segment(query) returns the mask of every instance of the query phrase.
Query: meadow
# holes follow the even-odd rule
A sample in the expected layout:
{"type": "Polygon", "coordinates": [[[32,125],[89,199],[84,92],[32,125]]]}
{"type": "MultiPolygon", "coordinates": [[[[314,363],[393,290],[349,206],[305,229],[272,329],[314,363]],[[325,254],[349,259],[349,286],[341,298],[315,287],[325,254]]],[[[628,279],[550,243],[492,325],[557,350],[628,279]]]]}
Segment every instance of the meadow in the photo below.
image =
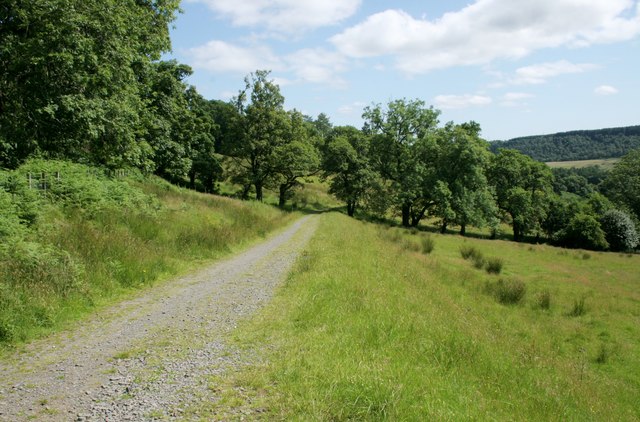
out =
{"type": "Polygon", "coordinates": [[[549,167],[554,168],[581,168],[593,166],[599,166],[606,170],[611,170],[616,163],[620,161],[620,158],[608,158],[606,159],[595,159],[591,160],[571,161],[566,161],[548,162],[546,163],[549,167]]]}
{"type": "Polygon", "coordinates": [[[243,324],[233,337],[236,346],[260,357],[257,364],[250,365],[230,379],[211,378],[211,387],[224,396],[220,402],[203,405],[197,409],[203,417],[225,418],[233,408],[244,407],[247,414],[266,419],[289,420],[634,420],[640,419],[640,294],[637,255],[590,252],[496,240],[473,239],[363,223],[336,213],[322,214],[318,233],[273,301],[257,316],[243,324]]]}

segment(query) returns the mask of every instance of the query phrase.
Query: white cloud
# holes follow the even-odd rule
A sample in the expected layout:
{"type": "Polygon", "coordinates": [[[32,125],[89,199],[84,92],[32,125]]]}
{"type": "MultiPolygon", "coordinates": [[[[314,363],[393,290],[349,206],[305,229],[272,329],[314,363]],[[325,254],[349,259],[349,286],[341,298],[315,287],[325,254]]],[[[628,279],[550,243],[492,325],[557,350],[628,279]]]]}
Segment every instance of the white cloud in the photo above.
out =
{"type": "Polygon", "coordinates": [[[343,105],[338,108],[338,113],[345,115],[357,115],[355,114],[361,115],[362,111],[367,104],[363,102],[354,102],[354,103],[343,105]]]}
{"type": "Polygon", "coordinates": [[[194,2],[204,3],[215,12],[226,18],[231,19],[232,23],[237,26],[264,27],[271,31],[279,33],[294,33],[302,31],[336,24],[354,14],[360,6],[362,0],[223,0],[190,0],[194,2]]]}
{"type": "Polygon", "coordinates": [[[267,45],[254,45],[250,47],[239,46],[222,41],[214,40],[204,45],[190,49],[187,53],[191,58],[191,65],[197,69],[201,69],[216,73],[234,73],[245,75],[258,69],[265,69],[272,70],[274,74],[274,81],[281,86],[289,85],[298,82],[306,82],[329,85],[335,87],[343,87],[347,83],[338,75],[346,70],[346,59],[341,54],[320,49],[303,49],[282,57],[277,57],[267,45]],[[293,73],[293,79],[275,75],[282,72],[293,73]]]}
{"type": "Polygon", "coordinates": [[[511,92],[504,94],[500,101],[500,105],[506,107],[519,107],[527,105],[525,100],[535,97],[533,94],[518,92],[511,92]]]}
{"type": "Polygon", "coordinates": [[[337,75],[346,70],[346,62],[345,57],[335,52],[331,52],[321,49],[302,49],[286,57],[285,59],[291,71],[302,81],[330,85],[336,87],[344,87],[347,83],[337,75]]]}
{"type": "Polygon", "coordinates": [[[539,64],[518,68],[515,77],[510,80],[510,83],[517,84],[542,84],[547,82],[550,78],[565,74],[570,74],[581,73],[596,68],[597,66],[588,63],[576,64],[563,60],[561,61],[539,64]]]}
{"type": "Polygon", "coordinates": [[[457,12],[447,13],[435,20],[417,19],[401,10],[389,10],[369,16],[365,21],[350,28],[330,39],[337,49],[349,57],[362,58],[389,55],[395,56],[397,68],[412,75],[450,66],[485,64],[497,59],[521,58],[536,50],[564,46],[574,47],[628,40],[640,34],[640,4],[633,9],[635,0],[548,0],[526,1],[500,0],[479,0],[457,12]]]}
{"type": "Polygon", "coordinates": [[[602,85],[594,89],[595,94],[603,96],[614,95],[618,93],[618,89],[612,86],[608,85],[602,85]]]}
{"type": "Polygon", "coordinates": [[[202,69],[213,72],[232,72],[244,74],[260,69],[281,70],[284,66],[281,60],[266,46],[254,46],[250,48],[237,46],[223,41],[213,40],[204,45],[189,49],[187,53],[191,58],[191,65],[195,68],[202,69]]]}
{"type": "Polygon", "coordinates": [[[484,95],[476,95],[467,94],[463,95],[439,95],[434,98],[434,102],[438,108],[447,109],[456,109],[467,108],[473,106],[484,106],[492,103],[492,98],[484,95]]]}

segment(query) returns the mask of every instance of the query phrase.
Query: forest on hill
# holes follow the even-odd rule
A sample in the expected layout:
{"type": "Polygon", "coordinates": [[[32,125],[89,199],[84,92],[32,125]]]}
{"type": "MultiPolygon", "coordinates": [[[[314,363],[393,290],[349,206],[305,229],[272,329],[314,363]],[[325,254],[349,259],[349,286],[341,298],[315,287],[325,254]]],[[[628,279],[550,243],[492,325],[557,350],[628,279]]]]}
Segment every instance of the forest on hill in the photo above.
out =
{"type": "Polygon", "coordinates": [[[552,134],[521,137],[505,141],[495,141],[491,143],[491,148],[494,152],[501,148],[515,149],[539,161],[545,162],[564,161],[574,161],[621,157],[634,149],[640,148],[640,126],[623,127],[594,130],[579,130],[552,134]]]}
{"type": "MultiPolygon", "coordinates": [[[[597,175],[597,185],[580,173],[555,171],[515,149],[499,149],[493,154],[477,122],[439,122],[440,112],[419,99],[400,99],[364,107],[364,127],[334,126],[324,112],[314,118],[284,107],[285,99],[267,69],[249,73],[232,101],[207,100],[184,81],[192,71],[187,65],[160,59],[171,48],[168,28],[178,11],[179,1],[123,1],[36,0],[0,8],[0,167],[13,171],[1,179],[4,218],[30,225],[28,216],[21,215],[16,174],[34,158],[59,159],[100,167],[110,172],[128,168],[206,192],[219,192],[222,184],[233,186],[237,198],[263,200],[265,190],[275,192],[282,208],[309,176],[319,176],[329,183],[331,193],[345,203],[349,216],[362,211],[378,219],[400,219],[402,226],[417,226],[426,221],[435,222],[443,233],[455,226],[464,235],[468,227],[486,229],[497,237],[503,224],[510,224],[516,242],[526,238],[547,239],[559,245],[596,249],[629,250],[638,244],[635,223],[640,217],[640,149],[626,155],[609,175],[597,175]]],[[[610,133],[610,138],[633,132],[639,128],[610,133]]]]}

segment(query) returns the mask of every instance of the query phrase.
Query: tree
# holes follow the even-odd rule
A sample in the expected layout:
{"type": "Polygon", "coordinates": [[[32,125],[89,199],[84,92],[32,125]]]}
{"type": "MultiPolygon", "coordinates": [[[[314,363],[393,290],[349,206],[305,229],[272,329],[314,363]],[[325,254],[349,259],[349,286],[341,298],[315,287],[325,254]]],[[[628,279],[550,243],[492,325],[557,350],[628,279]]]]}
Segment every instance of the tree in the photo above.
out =
{"type": "MultiPolygon", "coordinates": [[[[426,172],[425,164],[419,160],[419,156],[416,146],[416,142],[435,130],[438,120],[439,112],[431,107],[426,108],[424,101],[400,99],[389,102],[385,108],[378,104],[371,107],[366,107],[362,116],[365,121],[363,132],[372,136],[371,147],[371,158],[373,166],[383,179],[391,183],[394,196],[391,201],[400,209],[404,226],[411,226],[411,216],[418,217],[420,213],[415,210],[422,195],[423,180],[426,172]]],[[[416,225],[421,218],[417,218],[416,225]]]]}
{"type": "Polygon", "coordinates": [[[241,91],[235,101],[238,110],[243,131],[243,137],[237,140],[229,150],[230,154],[235,158],[237,166],[242,171],[238,174],[254,186],[257,200],[263,201],[263,189],[268,180],[273,177],[276,172],[275,163],[273,156],[274,150],[284,144],[288,122],[288,117],[283,107],[284,99],[280,92],[278,85],[268,79],[270,71],[258,70],[245,78],[245,89],[241,91]]]}
{"type": "Polygon", "coordinates": [[[369,145],[368,138],[356,128],[348,126],[334,128],[331,138],[325,145],[323,157],[323,165],[324,177],[330,179],[330,187],[329,192],[347,204],[347,215],[353,216],[357,208],[363,201],[367,192],[372,185],[375,175],[370,165],[368,157],[369,151],[369,145]]]}
{"type": "Polygon", "coordinates": [[[147,106],[144,116],[146,133],[143,138],[146,144],[151,147],[153,166],[151,170],[156,174],[173,181],[178,181],[186,177],[192,166],[192,139],[194,134],[205,137],[205,142],[211,143],[209,128],[198,128],[198,134],[196,130],[196,119],[191,110],[187,95],[187,85],[183,82],[186,77],[192,74],[191,67],[172,61],[152,63],[145,74],[143,97],[147,106]]]}
{"type": "Polygon", "coordinates": [[[0,166],[15,168],[28,157],[37,154],[52,157],[61,157],[111,166],[132,165],[144,168],[149,162],[150,149],[138,137],[142,125],[139,112],[146,107],[140,96],[139,77],[150,64],[170,49],[168,25],[173,19],[179,4],[178,0],[149,1],[115,0],[94,1],[74,0],[34,0],[23,2],[11,0],[0,8],[0,166]]]}
{"type": "Polygon", "coordinates": [[[604,182],[604,193],[623,208],[627,209],[640,219],[640,149],[636,149],[623,157],[614,167],[609,176],[604,182]]]}
{"type": "Polygon", "coordinates": [[[537,162],[515,150],[501,149],[493,158],[488,171],[489,181],[495,190],[496,202],[499,209],[509,216],[512,224],[514,240],[518,241],[522,240],[523,236],[535,229],[539,229],[545,218],[553,177],[549,168],[543,163],[537,162]]]}
{"type": "Polygon", "coordinates": [[[425,206],[434,205],[433,214],[441,219],[441,232],[445,232],[449,223],[460,225],[460,234],[465,234],[467,225],[482,227],[490,222],[495,225],[497,210],[485,175],[490,159],[488,144],[479,137],[480,127],[475,121],[459,125],[449,123],[418,144],[423,147],[424,162],[429,164],[424,182],[423,198],[430,200],[425,202],[425,206]]]}
{"type": "Polygon", "coordinates": [[[288,128],[284,136],[284,142],[280,145],[274,148],[273,155],[270,159],[273,161],[272,166],[274,168],[273,183],[278,188],[279,198],[279,206],[283,208],[289,195],[293,188],[301,185],[299,179],[313,175],[319,172],[320,168],[320,159],[319,154],[310,135],[311,130],[308,128],[303,116],[300,112],[294,110],[288,113],[289,119],[288,128]]]}
{"type": "Polygon", "coordinates": [[[639,237],[635,225],[629,216],[625,213],[619,210],[611,209],[604,214],[600,220],[601,226],[605,234],[605,237],[611,250],[616,251],[626,251],[633,250],[639,243],[639,237]]]}
{"type": "Polygon", "coordinates": [[[191,167],[188,172],[190,188],[196,189],[196,180],[200,181],[205,192],[216,192],[217,188],[214,183],[222,177],[222,168],[219,157],[215,152],[214,134],[217,130],[217,126],[213,119],[211,111],[210,103],[201,96],[193,87],[189,87],[185,93],[188,107],[192,115],[193,123],[193,131],[191,141],[191,167]]]}

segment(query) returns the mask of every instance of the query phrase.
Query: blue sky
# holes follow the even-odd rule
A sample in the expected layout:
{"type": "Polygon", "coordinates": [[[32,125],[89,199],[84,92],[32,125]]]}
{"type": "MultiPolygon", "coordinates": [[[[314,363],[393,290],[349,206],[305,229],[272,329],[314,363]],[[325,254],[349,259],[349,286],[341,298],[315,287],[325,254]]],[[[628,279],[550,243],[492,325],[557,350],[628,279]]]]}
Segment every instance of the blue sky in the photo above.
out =
{"type": "Polygon", "coordinates": [[[640,124],[640,0],[470,0],[466,1],[298,0],[185,0],[171,33],[173,52],[170,56],[193,67],[194,73],[188,81],[206,98],[228,100],[243,87],[243,77],[257,69],[270,69],[285,98],[287,109],[295,108],[313,117],[324,111],[335,125],[350,124],[360,128],[362,108],[373,103],[384,103],[397,98],[420,99],[442,111],[441,122],[474,120],[481,124],[484,138],[492,140],[578,129],[592,129],[640,124]]]}

